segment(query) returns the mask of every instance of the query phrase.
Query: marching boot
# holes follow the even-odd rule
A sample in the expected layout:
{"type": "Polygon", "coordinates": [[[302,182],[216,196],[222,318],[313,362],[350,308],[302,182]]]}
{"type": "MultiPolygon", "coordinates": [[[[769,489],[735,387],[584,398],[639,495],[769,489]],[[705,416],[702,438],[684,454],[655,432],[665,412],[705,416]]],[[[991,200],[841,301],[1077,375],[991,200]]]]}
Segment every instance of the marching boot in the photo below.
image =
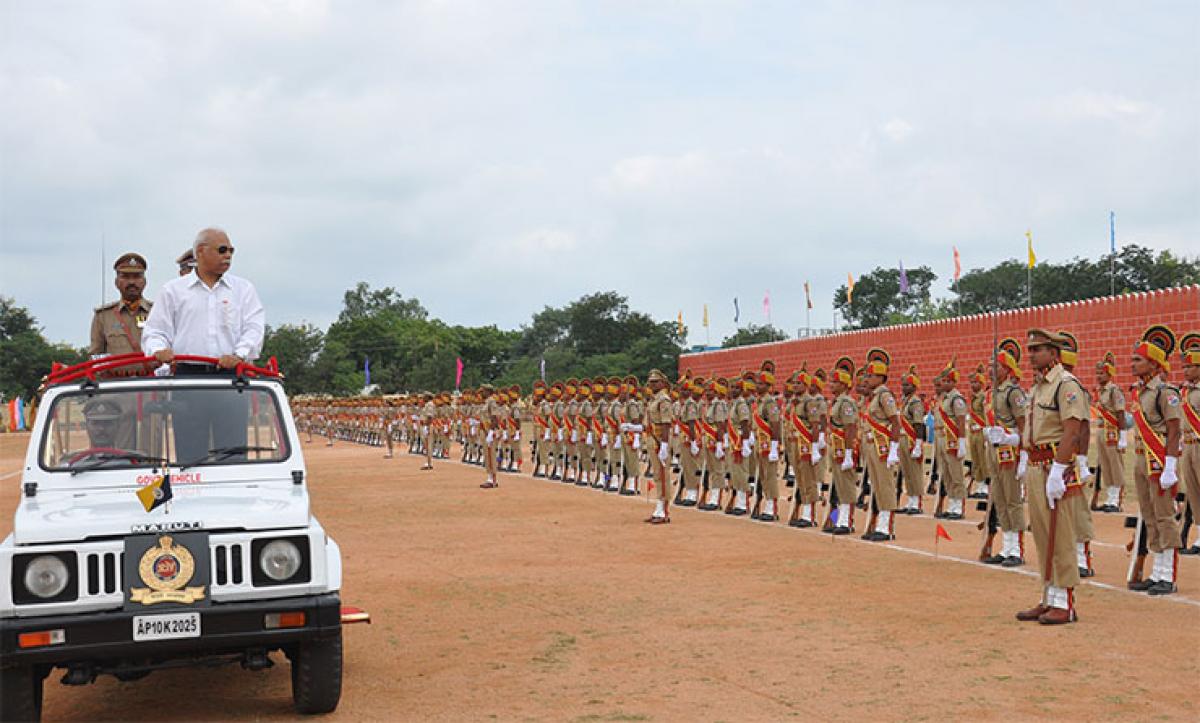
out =
{"type": "Polygon", "coordinates": [[[665,524],[670,522],[669,514],[665,508],[665,503],[661,500],[656,501],[656,508],[653,514],[645,520],[647,523],[654,524],[665,524]]]}
{"type": "Polygon", "coordinates": [[[1156,596],[1175,593],[1177,589],[1175,584],[1177,559],[1177,550],[1172,547],[1155,554],[1156,559],[1154,565],[1157,577],[1152,575],[1153,584],[1147,590],[1148,594],[1156,596]]]}
{"type": "Polygon", "coordinates": [[[748,511],[748,499],[746,491],[737,491],[730,514],[737,516],[745,516],[748,511]]]}
{"type": "Polygon", "coordinates": [[[1046,625],[1054,625],[1072,623],[1076,621],[1077,617],[1073,603],[1073,589],[1050,586],[1047,589],[1047,609],[1037,618],[1039,623],[1046,625]]]}
{"type": "Polygon", "coordinates": [[[762,522],[774,522],[777,518],[775,513],[776,507],[776,500],[772,498],[764,498],[762,505],[762,512],[758,519],[762,522]]]}
{"type": "Polygon", "coordinates": [[[1076,542],[1077,563],[1080,577],[1085,578],[1094,576],[1096,572],[1092,569],[1091,562],[1090,546],[1088,542],[1076,542]]]}

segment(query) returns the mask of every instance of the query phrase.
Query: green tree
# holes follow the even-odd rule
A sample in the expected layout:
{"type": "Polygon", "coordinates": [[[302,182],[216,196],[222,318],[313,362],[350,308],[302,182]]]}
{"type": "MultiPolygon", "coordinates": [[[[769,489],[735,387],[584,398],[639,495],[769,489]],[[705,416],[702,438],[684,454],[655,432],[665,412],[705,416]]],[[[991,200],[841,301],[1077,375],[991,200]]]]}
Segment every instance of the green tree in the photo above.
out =
{"type": "Polygon", "coordinates": [[[44,337],[33,316],[23,307],[17,306],[14,299],[0,295],[0,392],[6,399],[16,397],[31,398],[36,392],[44,375],[49,373],[54,362],[70,365],[84,361],[87,357],[86,351],[63,343],[51,344],[44,337]]]}
{"type": "Polygon", "coordinates": [[[354,289],[346,291],[343,298],[343,307],[338,320],[345,321],[378,315],[384,312],[389,312],[401,318],[426,319],[429,313],[415,298],[406,300],[392,286],[377,290],[371,290],[367,282],[358,282],[354,289]]]}
{"type": "Polygon", "coordinates": [[[268,326],[265,331],[261,358],[265,360],[275,356],[284,375],[284,385],[289,394],[293,394],[316,391],[321,388],[322,382],[317,373],[317,362],[323,348],[324,334],[321,330],[310,324],[295,325],[285,324],[278,327],[268,326]]]}
{"type": "Polygon", "coordinates": [[[926,320],[921,316],[931,299],[931,285],[938,277],[927,265],[905,270],[909,286],[906,293],[900,293],[900,276],[898,268],[877,267],[857,280],[852,299],[848,299],[848,285],[842,285],[835,291],[833,303],[844,319],[846,329],[874,328],[882,325],[926,320]]]}
{"type": "Polygon", "coordinates": [[[768,342],[782,341],[788,338],[784,332],[769,324],[759,326],[752,323],[747,326],[738,328],[734,334],[723,339],[722,348],[730,348],[768,342]]]}

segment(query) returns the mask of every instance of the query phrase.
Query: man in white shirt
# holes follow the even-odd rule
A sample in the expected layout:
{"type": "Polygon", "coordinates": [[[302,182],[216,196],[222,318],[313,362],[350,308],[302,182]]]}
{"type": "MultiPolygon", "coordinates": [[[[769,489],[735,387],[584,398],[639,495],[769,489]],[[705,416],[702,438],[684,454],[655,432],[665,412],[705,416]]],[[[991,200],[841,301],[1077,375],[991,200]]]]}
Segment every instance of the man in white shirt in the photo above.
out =
{"type": "MultiPolygon", "coordinates": [[[[261,351],[265,327],[264,308],[252,284],[247,280],[229,273],[234,249],[225,231],[209,227],[198,234],[193,245],[196,266],[192,272],[167,281],[142,330],[142,347],[145,353],[172,367],[175,374],[231,374],[238,364],[254,361],[261,351]],[[176,356],[204,356],[216,359],[216,365],[177,362],[176,356]]],[[[245,445],[247,409],[232,409],[226,404],[219,408],[203,408],[198,395],[191,395],[191,408],[182,414],[178,410],[174,415],[178,459],[184,461],[197,458],[212,448],[245,445]]]]}

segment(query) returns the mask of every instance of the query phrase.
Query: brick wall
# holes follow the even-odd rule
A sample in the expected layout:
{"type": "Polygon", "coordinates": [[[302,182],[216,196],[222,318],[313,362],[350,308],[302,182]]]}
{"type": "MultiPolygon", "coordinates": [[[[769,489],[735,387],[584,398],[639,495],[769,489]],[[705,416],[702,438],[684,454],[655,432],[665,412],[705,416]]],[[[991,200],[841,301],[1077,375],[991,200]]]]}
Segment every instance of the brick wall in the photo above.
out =
{"type": "MultiPolygon", "coordinates": [[[[1125,388],[1132,382],[1129,360],[1130,350],[1145,328],[1154,323],[1166,323],[1180,336],[1190,331],[1200,331],[1200,285],[1184,287],[936,321],[842,333],[834,335],[683,355],[679,359],[679,372],[708,377],[715,375],[731,376],[747,369],[757,369],[763,359],[774,359],[780,381],[806,361],[810,371],[819,366],[828,370],[837,356],[848,355],[860,366],[868,349],[879,345],[892,355],[891,385],[898,391],[897,375],[915,363],[925,391],[930,391],[929,381],[956,354],[963,377],[980,363],[989,361],[994,341],[1010,335],[1023,343],[1028,328],[1041,328],[1071,331],[1080,340],[1079,373],[1088,388],[1094,384],[1094,366],[1106,351],[1113,351],[1118,361],[1118,383],[1125,388]]],[[[1172,380],[1180,381],[1178,354],[1173,354],[1172,380]]],[[[1022,362],[1026,386],[1030,376],[1027,357],[1022,362]]]]}

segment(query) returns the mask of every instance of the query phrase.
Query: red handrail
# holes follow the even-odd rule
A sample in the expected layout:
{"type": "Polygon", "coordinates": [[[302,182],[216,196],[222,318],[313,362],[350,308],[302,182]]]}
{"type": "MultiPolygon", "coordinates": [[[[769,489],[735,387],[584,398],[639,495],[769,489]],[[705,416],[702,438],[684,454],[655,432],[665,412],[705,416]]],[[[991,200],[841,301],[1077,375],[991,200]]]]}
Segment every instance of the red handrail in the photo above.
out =
{"type": "MultiPolygon", "coordinates": [[[[99,358],[66,367],[56,362],[52,366],[51,372],[43,378],[42,386],[66,383],[86,378],[96,382],[97,374],[123,367],[141,365],[145,366],[146,371],[136,376],[148,376],[153,368],[160,365],[156,358],[138,353],[132,353],[99,358]]],[[[265,367],[240,362],[234,369],[237,376],[283,378],[276,357],[270,357],[265,367]]],[[[174,362],[211,364],[215,366],[218,362],[218,358],[198,355],[176,355],[174,362]]]]}

